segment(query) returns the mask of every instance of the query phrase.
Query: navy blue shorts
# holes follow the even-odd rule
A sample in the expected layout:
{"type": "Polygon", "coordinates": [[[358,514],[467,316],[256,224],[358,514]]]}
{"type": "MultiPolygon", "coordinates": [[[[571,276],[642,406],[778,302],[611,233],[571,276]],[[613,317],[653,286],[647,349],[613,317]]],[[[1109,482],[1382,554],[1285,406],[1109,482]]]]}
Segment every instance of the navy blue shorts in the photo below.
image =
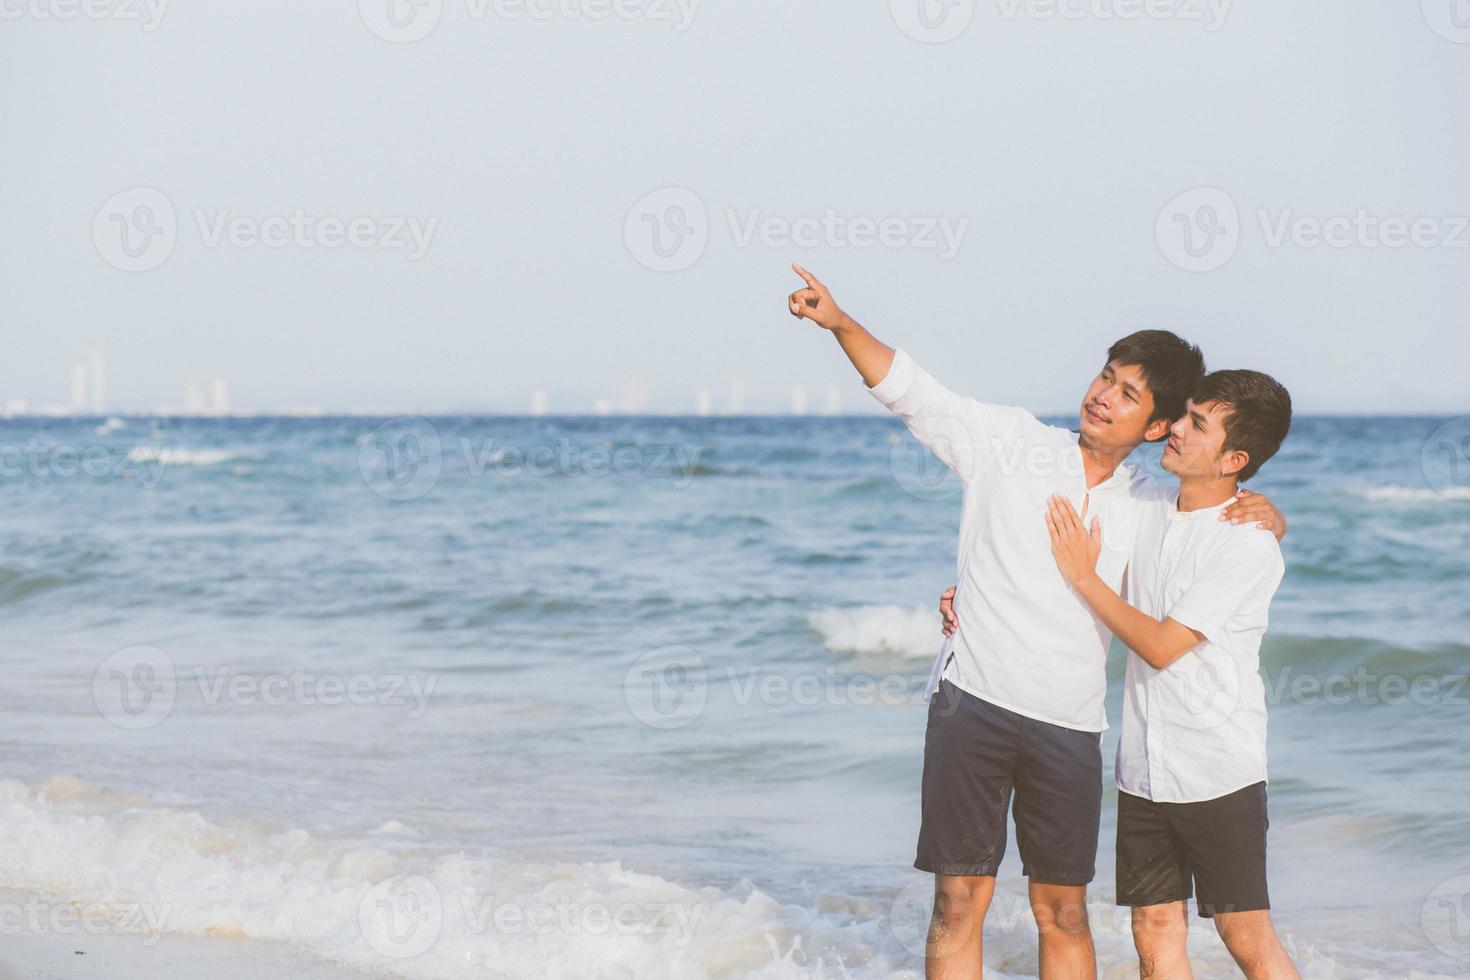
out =
{"type": "Polygon", "coordinates": [[[994,876],[1004,856],[1007,836],[1006,813],[1014,797],[1013,815],[1024,874],[1037,882],[1064,885],[1085,885],[1094,878],[1102,795],[1101,733],[1076,730],[1032,719],[979,699],[943,679],[929,704],[922,782],[922,821],[914,867],[941,875],[994,876]]]}
{"type": "Polygon", "coordinates": [[[1199,916],[1270,909],[1266,867],[1268,821],[1266,784],[1261,782],[1213,800],[1187,803],[1158,803],[1120,791],[1118,797],[1117,864],[1116,892],[1118,905],[1146,906],[1186,901],[1196,892],[1199,916]]]}

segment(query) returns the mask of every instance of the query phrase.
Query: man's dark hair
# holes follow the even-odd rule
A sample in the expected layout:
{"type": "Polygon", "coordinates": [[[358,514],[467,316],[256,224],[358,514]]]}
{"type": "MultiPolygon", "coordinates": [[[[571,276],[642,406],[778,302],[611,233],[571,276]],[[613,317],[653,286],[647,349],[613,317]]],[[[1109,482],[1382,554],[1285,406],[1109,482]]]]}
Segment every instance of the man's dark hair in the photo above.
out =
{"type": "Polygon", "coordinates": [[[1154,411],[1147,423],[1162,419],[1172,423],[1184,414],[1187,401],[1205,375],[1205,361],[1198,348],[1168,330],[1141,330],[1116,341],[1108,350],[1108,362],[1138,366],[1154,398],[1154,411]]]}
{"type": "Polygon", "coordinates": [[[1206,375],[1192,397],[1197,406],[1212,403],[1229,409],[1224,421],[1225,434],[1223,452],[1241,450],[1249,454],[1249,461],[1236,475],[1241,482],[1249,479],[1276,453],[1289,431],[1292,412],[1291,400],[1287,389],[1265,373],[1246,370],[1224,370],[1206,375]]]}

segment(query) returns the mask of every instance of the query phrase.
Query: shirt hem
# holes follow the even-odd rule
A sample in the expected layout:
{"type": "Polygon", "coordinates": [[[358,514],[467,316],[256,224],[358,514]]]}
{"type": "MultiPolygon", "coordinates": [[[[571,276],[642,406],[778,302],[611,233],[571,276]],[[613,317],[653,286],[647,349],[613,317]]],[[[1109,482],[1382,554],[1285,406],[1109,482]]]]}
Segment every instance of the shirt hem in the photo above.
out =
{"type": "Polygon", "coordinates": [[[1248,779],[1232,788],[1217,792],[1212,791],[1211,795],[1185,798],[1163,798],[1138,791],[1125,786],[1121,780],[1115,780],[1116,788],[1130,795],[1156,803],[1183,804],[1201,803],[1213,801],[1259,783],[1270,783],[1265,773],[1260,776],[1248,779]]]}
{"type": "Polygon", "coordinates": [[[972,696],[1032,720],[1073,730],[1100,734],[1109,729],[1105,717],[1100,727],[1093,723],[1082,725],[1045,716],[1027,709],[1024,709],[990,695],[973,690],[953,678],[941,675],[939,681],[947,680],[956,687],[972,696]]]}

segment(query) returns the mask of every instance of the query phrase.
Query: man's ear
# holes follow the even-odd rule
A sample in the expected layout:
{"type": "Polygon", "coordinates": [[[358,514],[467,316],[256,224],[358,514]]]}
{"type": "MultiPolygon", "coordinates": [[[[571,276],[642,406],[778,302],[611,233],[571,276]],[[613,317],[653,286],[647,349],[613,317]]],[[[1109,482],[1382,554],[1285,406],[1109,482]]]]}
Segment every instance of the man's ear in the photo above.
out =
{"type": "Polygon", "coordinates": [[[1144,436],[1145,441],[1150,442],[1155,442],[1166,439],[1173,424],[1167,419],[1156,419],[1149,424],[1145,431],[1144,436]]]}
{"type": "Polygon", "coordinates": [[[1243,450],[1233,450],[1222,454],[1221,459],[1221,476],[1228,476],[1233,475],[1243,470],[1249,461],[1249,453],[1243,450]]]}

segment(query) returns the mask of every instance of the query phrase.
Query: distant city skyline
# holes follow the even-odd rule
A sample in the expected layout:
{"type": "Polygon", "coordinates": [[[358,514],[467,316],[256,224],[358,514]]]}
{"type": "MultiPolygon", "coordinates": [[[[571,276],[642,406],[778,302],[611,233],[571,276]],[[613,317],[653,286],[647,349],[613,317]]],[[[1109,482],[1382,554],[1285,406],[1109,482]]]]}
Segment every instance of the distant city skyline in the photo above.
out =
{"type": "MultiPolygon", "coordinates": [[[[155,406],[208,409],[215,377],[227,379],[229,409],[516,413],[541,412],[782,413],[826,410],[833,385],[844,413],[880,413],[829,336],[786,313],[794,259],[822,278],[851,315],[959,393],[1046,414],[1071,411],[1110,342],[1138,328],[1166,327],[1202,346],[1211,367],[1252,367],[1280,378],[1303,413],[1470,413],[1470,274],[1469,132],[1460,98],[1470,85],[1470,48],[1416,4],[1339,5],[1326,0],[1237,8],[1221,22],[1040,18],[976,4],[961,34],[940,42],[884,4],[708,4],[682,33],[651,24],[519,21],[480,31],[452,21],[408,44],[371,31],[354,5],[257,0],[224,16],[177,10],[150,32],[17,15],[0,31],[0,61],[26,92],[6,105],[7,166],[20,177],[0,185],[0,268],[7,320],[0,400],[70,406],[73,365],[104,350],[107,411],[151,411],[155,406]],[[777,106],[792,105],[804,128],[794,140],[777,106]],[[588,89],[589,66],[617,86],[588,89]],[[1223,65],[1268,66],[1222,77],[1223,65]]],[[[930,3],[935,18],[972,5],[930,3]]]]}

